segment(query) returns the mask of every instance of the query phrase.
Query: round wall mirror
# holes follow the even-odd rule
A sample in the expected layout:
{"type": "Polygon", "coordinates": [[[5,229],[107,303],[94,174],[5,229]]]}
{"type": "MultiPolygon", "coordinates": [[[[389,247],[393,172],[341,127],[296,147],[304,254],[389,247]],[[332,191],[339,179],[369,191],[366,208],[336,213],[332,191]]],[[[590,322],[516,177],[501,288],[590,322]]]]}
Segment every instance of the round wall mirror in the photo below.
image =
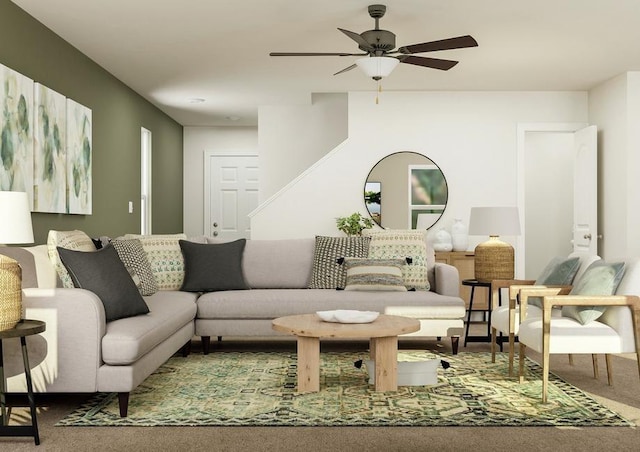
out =
{"type": "Polygon", "coordinates": [[[404,151],[388,155],[382,159],[371,169],[365,183],[364,192],[364,199],[366,207],[372,219],[380,226],[387,229],[428,229],[434,225],[442,215],[446,207],[448,196],[448,187],[444,175],[436,163],[423,155],[415,152],[404,151]]]}

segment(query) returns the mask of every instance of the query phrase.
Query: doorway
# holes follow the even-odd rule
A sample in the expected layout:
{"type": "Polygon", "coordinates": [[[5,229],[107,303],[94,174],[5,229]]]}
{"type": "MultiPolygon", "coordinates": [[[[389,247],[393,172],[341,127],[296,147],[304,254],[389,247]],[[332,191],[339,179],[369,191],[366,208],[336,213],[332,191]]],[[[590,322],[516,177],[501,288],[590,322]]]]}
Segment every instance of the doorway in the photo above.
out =
{"type": "Polygon", "coordinates": [[[221,155],[206,151],[204,155],[205,181],[204,206],[204,235],[215,237],[225,241],[251,237],[249,213],[259,206],[259,176],[258,157],[245,155],[221,155]]]}

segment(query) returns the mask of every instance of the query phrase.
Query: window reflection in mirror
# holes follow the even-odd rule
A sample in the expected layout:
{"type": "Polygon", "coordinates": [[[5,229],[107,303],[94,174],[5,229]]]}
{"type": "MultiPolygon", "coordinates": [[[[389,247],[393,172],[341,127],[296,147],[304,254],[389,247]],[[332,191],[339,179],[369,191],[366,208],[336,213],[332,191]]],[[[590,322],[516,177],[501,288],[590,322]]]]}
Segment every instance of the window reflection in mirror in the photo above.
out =
{"type": "Polygon", "coordinates": [[[380,160],[371,170],[365,183],[364,192],[364,201],[371,218],[380,226],[387,229],[414,229],[418,227],[428,229],[436,223],[443,213],[448,199],[448,189],[446,180],[442,172],[435,162],[419,153],[406,151],[392,154],[380,160]]]}

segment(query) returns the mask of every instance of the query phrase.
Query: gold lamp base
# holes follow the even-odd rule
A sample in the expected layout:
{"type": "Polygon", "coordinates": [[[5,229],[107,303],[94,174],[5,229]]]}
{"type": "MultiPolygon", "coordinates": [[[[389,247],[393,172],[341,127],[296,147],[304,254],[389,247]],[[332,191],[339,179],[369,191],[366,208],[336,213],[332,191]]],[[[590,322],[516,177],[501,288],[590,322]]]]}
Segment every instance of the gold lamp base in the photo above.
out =
{"type": "Polygon", "coordinates": [[[21,320],[22,312],[22,291],[21,287],[22,271],[20,266],[17,261],[6,256],[0,254],[0,331],[11,329],[21,320]]]}
{"type": "Polygon", "coordinates": [[[474,265],[475,277],[478,281],[487,282],[498,279],[514,279],[514,248],[509,244],[500,240],[497,236],[490,236],[489,240],[476,246],[475,251],[474,265]]]}

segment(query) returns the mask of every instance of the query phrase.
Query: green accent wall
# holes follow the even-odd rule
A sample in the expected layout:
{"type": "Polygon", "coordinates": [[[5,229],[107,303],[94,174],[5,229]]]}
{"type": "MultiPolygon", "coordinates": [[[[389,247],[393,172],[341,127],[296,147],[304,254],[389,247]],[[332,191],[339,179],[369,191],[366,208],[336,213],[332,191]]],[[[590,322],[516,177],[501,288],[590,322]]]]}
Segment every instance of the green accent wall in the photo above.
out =
{"type": "Polygon", "coordinates": [[[35,243],[45,243],[49,229],[62,230],[81,229],[92,237],[105,236],[115,237],[126,233],[140,233],[140,128],[144,127],[152,132],[153,155],[152,160],[153,211],[152,227],[154,233],[175,233],[183,231],[183,127],[60,37],[8,0],[0,0],[0,63],[92,109],[93,127],[93,215],[73,215],[32,213],[35,243]],[[134,214],[128,214],[128,201],[134,202],[134,214]]]}

